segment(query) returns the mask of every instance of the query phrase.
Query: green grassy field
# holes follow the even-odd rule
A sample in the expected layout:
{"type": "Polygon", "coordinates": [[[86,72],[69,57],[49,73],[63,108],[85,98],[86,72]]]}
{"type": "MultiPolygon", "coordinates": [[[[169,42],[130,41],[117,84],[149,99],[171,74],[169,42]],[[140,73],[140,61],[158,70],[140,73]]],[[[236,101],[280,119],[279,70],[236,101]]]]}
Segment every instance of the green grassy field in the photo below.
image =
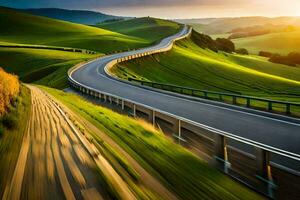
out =
{"type": "Polygon", "coordinates": [[[79,53],[61,51],[51,50],[30,49],[12,48],[0,48],[0,66],[4,67],[6,71],[14,73],[19,75],[21,80],[27,82],[31,82],[38,81],[38,83],[46,85],[57,88],[63,88],[67,86],[67,82],[66,77],[68,69],[76,64],[100,55],[91,55],[79,53]]]}
{"type": "Polygon", "coordinates": [[[250,53],[254,54],[258,54],[259,51],[268,51],[274,53],[279,53],[283,55],[285,55],[291,52],[300,52],[300,33],[299,31],[294,31],[296,32],[274,33],[268,34],[260,36],[251,37],[236,39],[233,40],[237,48],[246,48],[250,53]]]}
{"type": "Polygon", "coordinates": [[[4,8],[0,8],[0,19],[1,17],[0,26],[1,30],[0,41],[3,42],[26,44],[32,44],[80,48],[92,50],[104,53],[119,50],[124,50],[129,48],[146,46],[148,44],[146,40],[139,38],[125,35],[99,28],[67,22],[26,14],[9,9],[4,8]]]}
{"type": "Polygon", "coordinates": [[[244,95],[257,96],[274,99],[285,100],[289,101],[300,102],[299,96],[300,94],[300,72],[298,68],[268,62],[266,58],[255,56],[245,56],[234,54],[229,54],[221,52],[217,53],[200,48],[191,40],[178,41],[172,51],[164,54],[156,55],[123,63],[112,69],[112,72],[125,79],[129,77],[143,79],[156,82],[167,83],[183,86],[214,91],[218,91],[239,93],[244,95]]]}
{"type": "Polygon", "coordinates": [[[150,42],[155,42],[164,38],[169,35],[170,35],[174,34],[178,32],[182,26],[174,22],[153,18],[147,17],[143,17],[145,18],[138,18],[134,19],[111,22],[99,24],[97,26],[104,29],[109,30],[123,34],[146,39],[150,42]]]}
{"type": "Polygon", "coordinates": [[[78,96],[53,89],[42,87],[48,92],[58,99],[72,110],[88,120],[112,138],[147,169],[151,166],[151,172],[156,176],[163,180],[163,183],[181,198],[186,199],[260,199],[260,197],[216,170],[210,167],[204,162],[197,157],[180,146],[172,142],[159,132],[148,129],[139,122],[127,116],[118,114],[110,110],[88,102],[78,96]]]}
{"type": "Polygon", "coordinates": [[[14,167],[16,164],[22,142],[23,136],[25,132],[27,123],[29,116],[31,104],[30,99],[30,93],[29,89],[22,86],[21,93],[17,100],[16,106],[11,108],[11,111],[5,116],[0,118],[0,128],[4,131],[0,137],[0,194],[1,197],[3,192],[6,185],[6,181],[10,179],[14,171],[14,167]],[[7,119],[14,120],[14,125],[10,128],[5,128],[4,121],[7,119]]]}

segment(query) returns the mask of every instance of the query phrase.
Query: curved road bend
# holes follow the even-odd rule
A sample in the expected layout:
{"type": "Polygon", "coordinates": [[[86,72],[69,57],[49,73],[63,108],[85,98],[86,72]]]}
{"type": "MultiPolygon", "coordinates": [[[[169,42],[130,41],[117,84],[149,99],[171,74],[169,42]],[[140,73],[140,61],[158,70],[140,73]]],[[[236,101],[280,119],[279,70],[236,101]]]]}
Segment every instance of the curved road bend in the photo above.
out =
{"type": "MultiPolygon", "coordinates": [[[[27,199],[66,199],[70,200],[75,199],[91,199],[100,200],[109,198],[99,180],[95,169],[100,166],[91,155],[91,151],[96,153],[96,150],[92,151],[86,138],[73,129],[62,114],[50,99],[38,88],[30,86],[32,97],[32,109],[27,132],[24,136],[23,142],[13,176],[6,188],[2,200],[27,199]]],[[[108,169],[110,168],[105,165],[105,161],[100,164],[108,169]]],[[[116,174],[110,173],[112,177],[116,178],[116,174]]],[[[102,159],[99,154],[98,160],[102,159]]],[[[123,188],[127,188],[127,186],[122,185],[123,188]]],[[[101,169],[104,173],[110,170],[104,171],[101,169]]],[[[135,198],[126,198],[130,200],[135,198]]]]}
{"type": "Polygon", "coordinates": [[[71,78],[79,83],[99,91],[122,97],[178,116],[239,136],[293,153],[300,154],[300,123],[291,123],[287,121],[275,119],[227,108],[189,100],[158,92],[146,89],[118,81],[106,74],[105,69],[106,65],[113,60],[127,56],[164,48],[172,43],[174,39],[188,34],[189,30],[186,26],[181,32],[173,36],[167,38],[163,40],[158,44],[148,48],[106,56],[95,60],[80,67],[71,73],[71,78]]]}

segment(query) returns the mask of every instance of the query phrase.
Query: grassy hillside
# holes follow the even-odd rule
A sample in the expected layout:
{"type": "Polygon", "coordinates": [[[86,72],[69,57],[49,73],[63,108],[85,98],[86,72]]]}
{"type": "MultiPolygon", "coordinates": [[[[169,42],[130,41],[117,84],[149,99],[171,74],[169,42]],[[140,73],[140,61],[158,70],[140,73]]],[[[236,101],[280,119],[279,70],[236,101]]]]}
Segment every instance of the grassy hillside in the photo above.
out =
{"type": "Polygon", "coordinates": [[[114,19],[122,19],[122,17],[119,17],[105,14],[98,12],[89,11],[83,10],[72,10],[53,8],[41,8],[39,9],[28,9],[20,10],[21,12],[25,12],[30,14],[42,16],[71,22],[75,23],[91,25],[107,20],[114,19]]]}
{"type": "Polygon", "coordinates": [[[23,86],[15,104],[10,108],[10,112],[0,118],[0,179],[0,196],[2,196],[5,188],[7,185],[6,181],[11,179],[14,172],[14,167],[16,164],[22,142],[23,136],[25,132],[28,119],[30,114],[31,102],[30,92],[29,89],[23,86]]]}
{"type": "Polygon", "coordinates": [[[250,53],[256,54],[260,51],[268,51],[274,53],[279,53],[284,55],[294,51],[300,52],[300,31],[294,31],[296,32],[274,33],[268,34],[260,36],[250,37],[237,39],[233,40],[233,41],[238,48],[244,48],[248,49],[250,53]]]}
{"type": "Polygon", "coordinates": [[[277,25],[293,25],[300,26],[300,18],[298,17],[278,17],[274,18],[262,17],[237,17],[235,18],[219,18],[208,21],[208,23],[200,23],[195,20],[187,21],[186,22],[193,25],[197,31],[199,31],[203,32],[207,34],[223,34],[228,32],[234,29],[239,28],[253,26],[270,24],[277,25]]]}
{"type": "Polygon", "coordinates": [[[80,48],[103,52],[110,52],[116,50],[122,50],[135,47],[142,47],[147,45],[147,41],[139,38],[128,36],[99,28],[66,22],[43,17],[35,16],[19,12],[18,11],[0,7],[0,19],[1,17],[0,26],[1,30],[0,39],[1,42],[5,42],[27,44],[34,44],[80,48]]]}
{"type": "Polygon", "coordinates": [[[79,96],[48,88],[43,88],[63,103],[82,117],[88,120],[113,139],[134,158],[147,170],[151,167],[151,173],[155,176],[159,176],[159,179],[162,179],[164,184],[173,191],[176,195],[182,199],[259,199],[262,198],[234,181],[217,170],[210,167],[203,161],[180,146],[167,139],[164,135],[157,131],[149,128],[151,125],[146,126],[142,123],[127,116],[118,114],[110,110],[86,101],[79,96]]]}
{"type": "Polygon", "coordinates": [[[67,86],[66,75],[68,69],[76,64],[81,62],[92,58],[99,55],[91,55],[79,53],[61,51],[51,50],[30,49],[10,48],[0,48],[0,65],[4,67],[6,71],[15,73],[19,75],[21,80],[26,82],[30,82],[39,81],[40,84],[44,84],[53,87],[59,88],[63,88],[67,86]]]}
{"type": "Polygon", "coordinates": [[[246,95],[258,96],[275,99],[295,101],[299,102],[300,90],[300,69],[268,62],[266,58],[255,56],[246,56],[222,53],[223,52],[216,53],[209,50],[202,49],[189,39],[183,41],[179,41],[172,51],[167,53],[148,57],[123,63],[113,69],[114,73],[123,78],[131,77],[138,78],[142,78],[147,80],[184,86],[215,91],[220,91],[240,93],[246,95]]]}
{"type": "Polygon", "coordinates": [[[127,20],[113,22],[103,23],[97,25],[98,27],[116,32],[123,34],[137,37],[142,38],[146,38],[149,42],[153,42],[165,38],[166,36],[174,34],[178,32],[181,27],[182,26],[177,23],[165,20],[147,17],[143,17],[145,18],[138,18],[127,20]]]}

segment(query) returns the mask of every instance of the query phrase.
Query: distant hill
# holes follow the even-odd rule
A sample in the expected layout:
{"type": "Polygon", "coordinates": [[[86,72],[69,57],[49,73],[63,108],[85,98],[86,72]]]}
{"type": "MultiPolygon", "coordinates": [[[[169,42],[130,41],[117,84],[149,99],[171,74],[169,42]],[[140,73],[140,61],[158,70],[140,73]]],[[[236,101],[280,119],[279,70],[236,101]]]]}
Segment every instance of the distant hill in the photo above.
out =
{"type": "Polygon", "coordinates": [[[108,20],[117,19],[121,19],[125,17],[114,16],[105,14],[99,12],[80,10],[70,10],[54,8],[42,8],[38,9],[22,9],[19,11],[35,15],[47,17],[62,20],[81,24],[94,25],[97,23],[102,22],[108,20]]]}
{"type": "Polygon", "coordinates": [[[268,24],[277,25],[287,25],[300,26],[300,17],[278,17],[274,18],[262,17],[240,17],[238,18],[223,18],[209,19],[211,18],[205,19],[198,19],[182,20],[187,24],[191,24],[195,29],[195,30],[208,34],[222,34],[227,33],[233,30],[234,29],[247,27],[254,26],[259,26],[268,24]]]}
{"type": "Polygon", "coordinates": [[[177,33],[182,26],[181,25],[177,23],[172,21],[154,18],[148,17],[144,17],[142,18],[135,18],[127,20],[123,20],[106,22],[97,24],[96,26],[100,28],[127,35],[142,38],[146,38],[152,41],[152,42],[160,40],[166,37],[167,36],[177,33]]]}
{"type": "Polygon", "coordinates": [[[218,21],[222,19],[226,19],[224,18],[195,18],[193,19],[174,19],[173,21],[180,23],[189,24],[209,24],[213,22],[218,21]]]}
{"type": "Polygon", "coordinates": [[[300,31],[294,31],[292,32],[271,33],[265,35],[250,37],[236,39],[232,40],[235,44],[237,48],[246,48],[250,53],[254,54],[258,54],[259,51],[266,51],[274,53],[278,53],[284,55],[286,55],[291,52],[300,52],[300,31]]]}

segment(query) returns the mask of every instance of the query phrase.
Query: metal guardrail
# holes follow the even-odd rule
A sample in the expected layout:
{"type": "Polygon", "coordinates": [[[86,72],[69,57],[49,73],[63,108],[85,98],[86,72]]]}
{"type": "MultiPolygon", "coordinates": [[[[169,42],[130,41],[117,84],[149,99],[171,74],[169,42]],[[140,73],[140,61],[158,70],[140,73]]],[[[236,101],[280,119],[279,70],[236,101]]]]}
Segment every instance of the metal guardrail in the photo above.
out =
{"type": "MultiPolygon", "coordinates": [[[[296,161],[300,161],[300,155],[267,145],[220,130],[199,123],[152,107],[140,103],[133,100],[127,99],[116,95],[101,91],[83,84],[73,79],[72,74],[79,68],[87,64],[87,63],[75,66],[68,71],[68,80],[72,88],[85,94],[105,101],[114,102],[124,110],[125,106],[130,107],[135,118],[137,111],[142,108],[148,112],[150,121],[154,124],[156,123],[156,118],[159,118],[163,115],[173,120],[174,130],[173,136],[180,142],[185,143],[184,134],[180,131],[188,124],[196,127],[205,132],[215,135],[214,143],[215,149],[214,157],[216,161],[222,163],[222,168],[226,174],[230,166],[228,163],[227,147],[229,147],[226,141],[229,139],[251,146],[256,149],[258,153],[255,158],[257,163],[257,173],[256,178],[263,181],[268,187],[266,194],[270,197],[273,197],[272,189],[274,185],[270,169],[271,167],[270,154],[276,154],[296,161]]],[[[124,57],[120,57],[112,60],[105,66],[105,71],[109,76],[108,69],[114,65],[120,62],[160,52],[160,50],[140,53],[137,55],[132,55],[124,57]]],[[[204,95],[215,94],[223,96],[227,95],[231,96],[235,96],[235,98],[242,97],[246,97],[241,95],[234,95],[226,93],[211,92],[207,91],[202,91],[204,95]]],[[[289,105],[293,105],[293,103],[289,103],[289,105]]],[[[170,49],[168,46],[166,49],[170,49]]],[[[188,89],[183,87],[182,89],[188,89]]],[[[290,170],[289,173],[293,173],[290,170]]],[[[170,44],[172,47],[173,43],[170,44]]],[[[94,62],[94,60],[89,62],[94,62]]]]}
{"type": "MultiPolygon", "coordinates": [[[[174,127],[175,127],[173,136],[179,143],[184,144],[187,142],[184,138],[184,134],[182,133],[182,129],[188,129],[181,124],[189,124],[198,128],[208,133],[215,135],[214,144],[215,151],[214,158],[219,165],[216,166],[227,174],[230,169],[230,164],[228,161],[228,150],[229,146],[227,140],[231,140],[239,142],[243,144],[252,146],[258,153],[255,158],[256,166],[258,166],[257,170],[256,178],[266,185],[268,189],[264,191],[258,189],[259,191],[272,198],[273,198],[273,191],[276,187],[273,181],[273,177],[271,171],[271,155],[278,155],[300,162],[300,155],[267,145],[220,130],[186,119],[158,109],[138,103],[134,101],[104,92],[85,86],[70,78],[69,81],[71,87],[85,94],[111,103],[115,102],[117,106],[120,106],[122,110],[129,106],[133,113],[133,117],[137,117],[137,111],[141,108],[147,109],[149,111],[149,115],[152,120],[153,125],[157,123],[156,120],[161,118],[161,114],[173,119],[174,119],[174,127]]],[[[284,171],[294,174],[289,168],[285,168],[284,171]]],[[[249,185],[255,189],[257,189],[254,185],[249,185]]],[[[242,181],[246,184],[246,182],[242,181]]]]}
{"type": "Polygon", "coordinates": [[[128,78],[128,81],[139,83],[142,85],[149,86],[153,88],[161,89],[186,95],[203,98],[206,99],[216,99],[219,101],[224,102],[224,97],[230,97],[231,99],[231,103],[234,105],[241,105],[239,104],[238,103],[238,99],[244,99],[246,103],[244,104],[248,108],[252,107],[251,104],[251,100],[253,101],[254,100],[258,102],[263,102],[267,103],[267,111],[272,111],[273,109],[274,104],[281,105],[285,107],[285,113],[288,114],[292,114],[292,111],[291,106],[299,107],[300,109],[300,103],[296,103],[283,101],[274,100],[263,98],[248,96],[238,94],[219,92],[203,90],[192,88],[174,85],[172,84],[164,84],[160,83],[141,80],[132,78],[128,78]],[[209,95],[214,95],[214,97],[210,97],[209,95]]]}

